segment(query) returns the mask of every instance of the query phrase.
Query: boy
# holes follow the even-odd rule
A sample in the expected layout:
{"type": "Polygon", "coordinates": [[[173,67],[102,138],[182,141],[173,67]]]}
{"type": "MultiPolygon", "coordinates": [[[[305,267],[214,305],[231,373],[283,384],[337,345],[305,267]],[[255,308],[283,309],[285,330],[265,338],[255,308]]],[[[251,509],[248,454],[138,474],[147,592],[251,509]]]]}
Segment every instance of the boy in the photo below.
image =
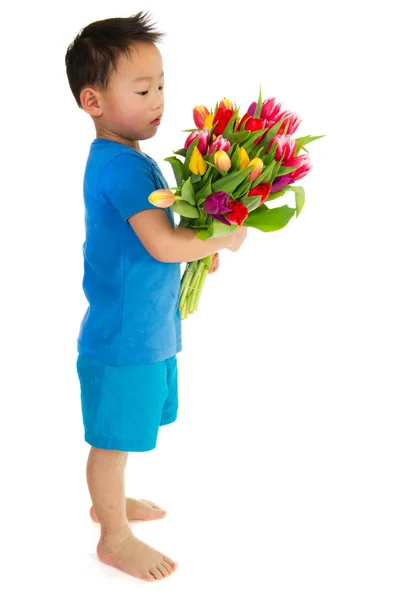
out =
{"type": "Polygon", "coordinates": [[[162,518],[166,513],[149,501],[125,499],[124,474],[128,453],[148,451],[155,448],[159,426],[171,423],[177,418],[177,370],[176,355],[181,349],[181,326],[179,310],[180,263],[200,259],[224,248],[237,252],[246,237],[246,228],[241,228],[223,238],[200,241],[193,230],[174,227],[173,211],[156,208],[148,202],[148,195],[157,188],[169,188],[156,162],[140,150],[140,141],[155,136],[164,110],[162,58],[156,44],[164,35],[155,31],[146,14],[141,12],[129,18],[117,18],[94,22],[83,29],[68,48],[65,59],[69,83],[78,106],[90,115],[94,121],[96,136],[90,147],[84,179],[85,228],[83,288],[89,304],[79,332],[77,368],[80,381],[85,440],[91,445],[87,466],[87,480],[93,506],[89,514],[102,526],[97,551],[100,560],[136,577],[150,581],[161,579],[173,573],[177,566],[175,561],[133,536],[128,521],[135,519],[146,520],[162,518]]]}

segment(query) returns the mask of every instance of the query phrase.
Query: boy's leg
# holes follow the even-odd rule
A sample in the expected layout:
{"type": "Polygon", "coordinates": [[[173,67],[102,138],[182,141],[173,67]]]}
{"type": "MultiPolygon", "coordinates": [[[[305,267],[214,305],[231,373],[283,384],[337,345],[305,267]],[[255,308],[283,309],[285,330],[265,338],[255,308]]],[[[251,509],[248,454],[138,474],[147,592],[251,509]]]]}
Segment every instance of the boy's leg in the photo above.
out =
{"type": "MultiPolygon", "coordinates": [[[[156,504],[148,500],[128,498],[126,498],[126,513],[128,521],[137,520],[149,521],[164,518],[167,512],[156,504]]],[[[90,510],[90,516],[97,524],[99,521],[93,505],[90,510]]],[[[126,451],[125,454],[125,468],[128,457],[128,453],[126,451]]]]}
{"type": "Polygon", "coordinates": [[[95,511],[101,526],[101,535],[97,550],[99,558],[104,562],[136,577],[150,581],[168,576],[176,569],[177,563],[148,545],[134,537],[129,527],[126,512],[125,483],[125,469],[127,453],[118,451],[106,450],[92,447],[89,454],[87,465],[87,482],[95,511]]]}

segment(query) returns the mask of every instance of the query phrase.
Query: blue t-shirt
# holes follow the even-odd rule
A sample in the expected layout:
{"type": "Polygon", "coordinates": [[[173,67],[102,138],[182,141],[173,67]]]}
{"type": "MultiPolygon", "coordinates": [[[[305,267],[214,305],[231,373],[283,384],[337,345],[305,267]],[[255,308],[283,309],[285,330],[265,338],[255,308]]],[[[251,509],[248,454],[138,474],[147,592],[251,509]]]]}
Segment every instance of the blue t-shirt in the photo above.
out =
{"type": "MultiPolygon", "coordinates": [[[[127,219],[139,211],[156,209],[148,200],[149,195],[154,189],[169,188],[155,160],[126,145],[98,137],[91,144],[84,177],[84,193],[86,238],[83,245],[84,265],[83,289],[89,305],[81,324],[78,340],[78,352],[110,365],[140,365],[154,363],[173,356],[182,349],[181,336],[181,321],[179,309],[180,275],[180,263],[165,263],[155,260],[143,246],[127,219]]],[[[166,212],[170,222],[174,225],[173,211],[169,208],[166,212]]]]}

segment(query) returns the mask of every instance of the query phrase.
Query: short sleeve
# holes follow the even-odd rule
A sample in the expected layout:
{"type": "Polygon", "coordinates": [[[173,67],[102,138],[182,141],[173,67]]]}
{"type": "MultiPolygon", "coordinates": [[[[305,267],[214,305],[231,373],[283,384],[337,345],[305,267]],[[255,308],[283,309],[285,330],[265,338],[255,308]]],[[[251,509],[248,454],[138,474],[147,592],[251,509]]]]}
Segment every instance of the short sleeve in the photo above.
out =
{"type": "Polygon", "coordinates": [[[155,178],[150,163],[144,156],[136,155],[127,152],[123,152],[110,161],[106,166],[99,179],[98,188],[100,194],[105,194],[106,196],[119,212],[124,220],[126,220],[136,213],[149,209],[158,209],[148,201],[148,197],[156,188],[155,178]]]}

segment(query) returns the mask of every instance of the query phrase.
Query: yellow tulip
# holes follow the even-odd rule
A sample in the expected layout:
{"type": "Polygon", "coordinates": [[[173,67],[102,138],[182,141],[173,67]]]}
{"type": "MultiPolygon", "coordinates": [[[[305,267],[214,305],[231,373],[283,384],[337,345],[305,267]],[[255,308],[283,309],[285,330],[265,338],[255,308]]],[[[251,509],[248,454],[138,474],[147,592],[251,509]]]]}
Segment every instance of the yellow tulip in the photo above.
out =
{"type": "Polygon", "coordinates": [[[239,148],[240,156],[240,161],[239,170],[245,169],[249,164],[250,162],[249,157],[245,149],[241,147],[239,148]]]}
{"type": "Polygon", "coordinates": [[[206,128],[210,130],[212,128],[214,117],[214,115],[210,113],[211,114],[206,115],[204,122],[203,129],[207,129],[206,128]]]}
{"type": "Polygon", "coordinates": [[[149,202],[155,206],[159,208],[167,208],[171,206],[175,201],[174,195],[172,191],[168,189],[158,189],[151,193],[148,198],[149,202]]]}
{"type": "Polygon", "coordinates": [[[226,152],[222,150],[218,151],[216,151],[214,155],[214,163],[216,167],[220,170],[224,172],[226,172],[230,169],[231,165],[231,161],[230,158],[226,152]]]}
{"type": "Polygon", "coordinates": [[[192,153],[189,163],[189,168],[192,173],[197,174],[203,175],[207,169],[207,165],[197,147],[195,147],[192,153]]]}
{"type": "Polygon", "coordinates": [[[250,161],[249,166],[253,165],[253,169],[252,170],[249,174],[249,180],[253,182],[254,181],[259,177],[262,171],[264,165],[262,160],[259,158],[255,158],[250,161]]]}

